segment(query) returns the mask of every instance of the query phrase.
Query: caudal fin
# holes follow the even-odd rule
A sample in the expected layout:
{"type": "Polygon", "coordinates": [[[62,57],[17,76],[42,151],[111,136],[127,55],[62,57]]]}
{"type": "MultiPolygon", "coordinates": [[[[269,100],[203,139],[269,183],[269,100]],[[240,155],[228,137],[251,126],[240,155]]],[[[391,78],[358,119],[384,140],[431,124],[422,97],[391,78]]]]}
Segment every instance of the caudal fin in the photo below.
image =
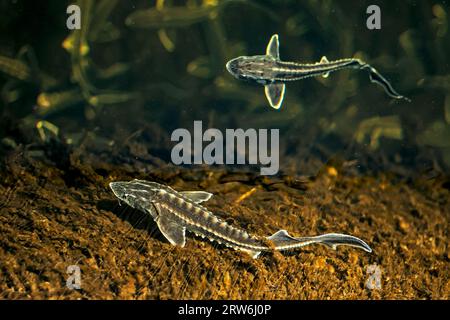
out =
{"type": "Polygon", "coordinates": [[[372,249],[362,240],[356,237],[348,235],[335,233],[326,234],[318,236],[310,237],[294,237],[290,236],[286,230],[280,230],[267,238],[272,241],[275,246],[275,249],[280,251],[298,248],[312,244],[319,243],[335,249],[340,245],[352,246],[358,248],[362,249],[367,252],[372,252],[372,249]]]}
{"type": "Polygon", "coordinates": [[[408,98],[400,94],[394,89],[389,81],[385,78],[374,68],[368,64],[361,61],[359,61],[361,70],[362,69],[367,69],[369,73],[369,77],[371,82],[375,83],[381,86],[390,97],[396,99],[402,99],[408,102],[412,101],[408,98]]]}

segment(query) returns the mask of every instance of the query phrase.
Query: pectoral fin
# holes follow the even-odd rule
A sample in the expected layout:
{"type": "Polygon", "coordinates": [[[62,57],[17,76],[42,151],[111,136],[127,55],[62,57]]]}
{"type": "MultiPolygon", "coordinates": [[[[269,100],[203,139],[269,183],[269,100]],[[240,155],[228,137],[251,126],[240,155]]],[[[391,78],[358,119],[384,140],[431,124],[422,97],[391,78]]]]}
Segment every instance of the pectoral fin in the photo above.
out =
{"type": "Polygon", "coordinates": [[[179,246],[184,247],[186,241],[185,238],[185,227],[178,224],[177,222],[170,218],[170,213],[167,212],[166,209],[156,206],[157,210],[159,214],[155,220],[161,232],[171,244],[179,246]]]}
{"type": "Polygon", "coordinates": [[[214,194],[210,193],[202,191],[184,191],[179,193],[196,203],[200,203],[208,201],[213,195],[214,194]]]}
{"type": "Polygon", "coordinates": [[[249,254],[253,259],[257,259],[261,253],[261,251],[249,250],[241,249],[241,251],[243,251],[249,254]]]}
{"type": "Polygon", "coordinates": [[[271,38],[266,49],[266,55],[269,56],[270,56],[276,59],[279,59],[279,42],[278,35],[276,34],[274,34],[271,38]]]}
{"type": "Polygon", "coordinates": [[[283,83],[273,83],[265,86],[265,93],[268,100],[272,108],[279,109],[281,106],[283,101],[285,90],[285,84],[283,83]]]}

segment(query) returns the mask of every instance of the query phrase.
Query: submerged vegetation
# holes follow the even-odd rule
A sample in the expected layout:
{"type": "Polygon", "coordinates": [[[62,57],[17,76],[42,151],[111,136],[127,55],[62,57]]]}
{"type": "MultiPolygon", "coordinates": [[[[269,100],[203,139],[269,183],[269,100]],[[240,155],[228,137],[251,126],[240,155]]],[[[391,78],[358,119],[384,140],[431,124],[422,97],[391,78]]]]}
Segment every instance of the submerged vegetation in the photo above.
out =
{"type": "MultiPolygon", "coordinates": [[[[17,119],[24,130],[33,129],[25,140],[48,139],[49,135],[73,144],[79,143],[80,131],[101,125],[104,115],[132,105],[135,112],[142,112],[158,123],[166,123],[166,114],[172,114],[169,127],[185,125],[193,119],[207,120],[224,127],[233,122],[238,126],[255,127],[266,126],[279,127],[292,144],[285,147],[294,149],[331,138],[341,140],[341,145],[367,145],[371,151],[387,152],[388,147],[401,154],[403,148],[420,150],[435,149],[441,156],[441,165],[448,166],[450,162],[449,132],[450,128],[449,87],[450,68],[448,62],[449,45],[448,8],[441,1],[423,2],[416,6],[395,3],[383,4],[382,30],[370,31],[365,26],[366,13],[363,4],[339,4],[328,1],[255,1],[233,0],[222,1],[200,0],[173,1],[167,0],[122,2],[79,0],[78,4],[82,13],[81,30],[68,31],[65,27],[65,3],[45,4],[5,3],[2,12],[16,10],[22,14],[6,16],[2,19],[3,42],[0,46],[0,63],[2,94],[2,119],[17,119]],[[293,62],[316,61],[320,56],[361,58],[383,69],[412,100],[412,104],[394,103],[371,89],[369,83],[363,78],[345,71],[325,79],[307,80],[289,85],[291,93],[280,113],[263,109],[265,102],[257,87],[232,81],[224,68],[226,61],[232,57],[264,51],[266,38],[275,31],[283,35],[282,55],[293,62]],[[46,28],[27,29],[26,19],[35,19],[35,25],[48,24],[46,28]],[[54,18],[45,22],[32,12],[53,14],[54,18]],[[8,33],[14,26],[27,34],[19,38],[8,33]],[[308,132],[308,142],[296,137],[299,132],[308,132]]],[[[101,140],[111,138],[98,131],[92,135],[101,140]]],[[[341,151],[332,147],[328,156],[341,151]]]]}
{"type": "Polygon", "coordinates": [[[383,1],[381,31],[366,28],[367,2],[320,0],[76,0],[82,14],[80,31],[66,28],[68,1],[0,1],[0,298],[92,298],[275,299],[448,298],[448,245],[450,145],[450,52],[449,7],[447,1],[383,1]],[[181,190],[207,191],[215,194],[206,207],[231,226],[263,236],[285,228],[300,237],[340,231],[357,236],[369,243],[374,252],[362,254],[346,249],[334,251],[316,247],[285,255],[267,254],[256,260],[227,248],[194,239],[181,249],[172,246],[151,229],[148,217],[119,204],[107,184],[135,179],[151,180],[181,190]],[[207,128],[279,129],[279,175],[262,177],[252,166],[174,166],[170,159],[171,133],[177,128],[191,129],[194,121],[202,121],[207,128]],[[283,59],[299,63],[350,58],[368,62],[412,102],[391,99],[371,83],[366,74],[343,70],[326,77],[311,78],[286,84],[288,92],[279,111],[268,107],[260,86],[235,80],[224,67],[231,58],[264,53],[268,38],[277,33],[284,40],[279,52],[283,59]],[[83,272],[83,290],[66,289],[67,265],[79,264],[83,272]],[[381,290],[369,290],[365,283],[369,266],[381,266],[383,278],[381,290]]]}

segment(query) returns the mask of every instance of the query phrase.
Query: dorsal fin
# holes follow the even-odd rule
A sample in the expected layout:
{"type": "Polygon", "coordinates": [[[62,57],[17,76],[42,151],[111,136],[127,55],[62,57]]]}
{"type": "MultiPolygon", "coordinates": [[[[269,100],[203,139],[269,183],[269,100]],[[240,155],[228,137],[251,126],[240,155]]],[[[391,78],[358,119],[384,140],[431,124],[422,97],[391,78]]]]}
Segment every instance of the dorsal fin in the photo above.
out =
{"type": "Polygon", "coordinates": [[[214,194],[203,191],[182,191],[181,194],[196,203],[201,203],[209,200],[213,195],[214,194]]]}
{"type": "Polygon", "coordinates": [[[295,240],[296,239],[289,235],[287,231],[282,229],[276,232],[267,238],[268,239],[276,242],[287,241],[295,240]]]}
{"type": "Polygon", "coordinates": [[[320,63],[328,63],[329,61],[326,56],[323,56],[320,61],[320,63]]]}
{"type": "MultiPolygon", "coordinates": [[[[326,56],[323,56],[320,61],[320,65],[321,64],[329,63],[329,61],[326,56]]],[[[328,72],[326,73],[325,73],[321,76],[324,78],[328,78],[328,77],[330,73],[328,72]]]]}
{"type": "Polygon", "coordinates": [[[266,51],[266,55],[269,56],[270,56],[278,60],[279,58],[279,44],[278,35],[276,34],[274,34],[271,38],[267,46],[266,51]]]}

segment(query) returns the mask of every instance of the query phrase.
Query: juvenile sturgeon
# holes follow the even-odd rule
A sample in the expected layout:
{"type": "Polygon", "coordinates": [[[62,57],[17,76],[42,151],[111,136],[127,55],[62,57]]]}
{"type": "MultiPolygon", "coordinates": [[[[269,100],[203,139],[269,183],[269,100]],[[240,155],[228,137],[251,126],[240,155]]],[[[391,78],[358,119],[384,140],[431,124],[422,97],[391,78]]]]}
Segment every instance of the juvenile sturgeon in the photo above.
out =
{"type": "Polygon", "coordinates": [[[353,69],[368,70],[371,82],[381,85],[389,96],[395,99],[399,99],[410,100],[396,92],[390,83],[374,68],[370,65],[359,59],[351,58],[329,61],[324,55],[319,63],[305,64],[283,61],[280,60],[278,35],[274,34],[271,38],[267,46],[265,55],[245,56],[240,56],[229,61],[226,65],[227,70],[237,79],[252,81],[265,86],[265,94],[271,106],[276,109],[280,108],[282,104],[285,92],[285,82],[297,80],[320,75],[326,78],[332,72],[349,68],[353,69]]]}
{"type": "Polygon", "coordinates": [[[284,251],[299,248],[310,244],[319,243],[335,249],[340,245],[354,246],[371,253],[372,249],[364,241],[356,237],[344,234],[332,233],[310,237],[291,237],[286,230],[281,230],[266,238],[274,245],[271,246],[262,238],[249,235],[246,231],[234,227],[217,217],[210,211],[200,204],[210,199],[213,194],[202,191],[183,191],[179,192],[170,187],[157,183],[137,179],[127,182],[111,182],[109,185],[117,198],[132,207],[151,215],[161,232],[172,245],[184,247],[186,241],[185,236],[186,230],[191,232],[198,236],[223,244],[227,246],[250,254],[253,258],[257,258],[261,252],[268,252],[273,250],[284,251]]]}

